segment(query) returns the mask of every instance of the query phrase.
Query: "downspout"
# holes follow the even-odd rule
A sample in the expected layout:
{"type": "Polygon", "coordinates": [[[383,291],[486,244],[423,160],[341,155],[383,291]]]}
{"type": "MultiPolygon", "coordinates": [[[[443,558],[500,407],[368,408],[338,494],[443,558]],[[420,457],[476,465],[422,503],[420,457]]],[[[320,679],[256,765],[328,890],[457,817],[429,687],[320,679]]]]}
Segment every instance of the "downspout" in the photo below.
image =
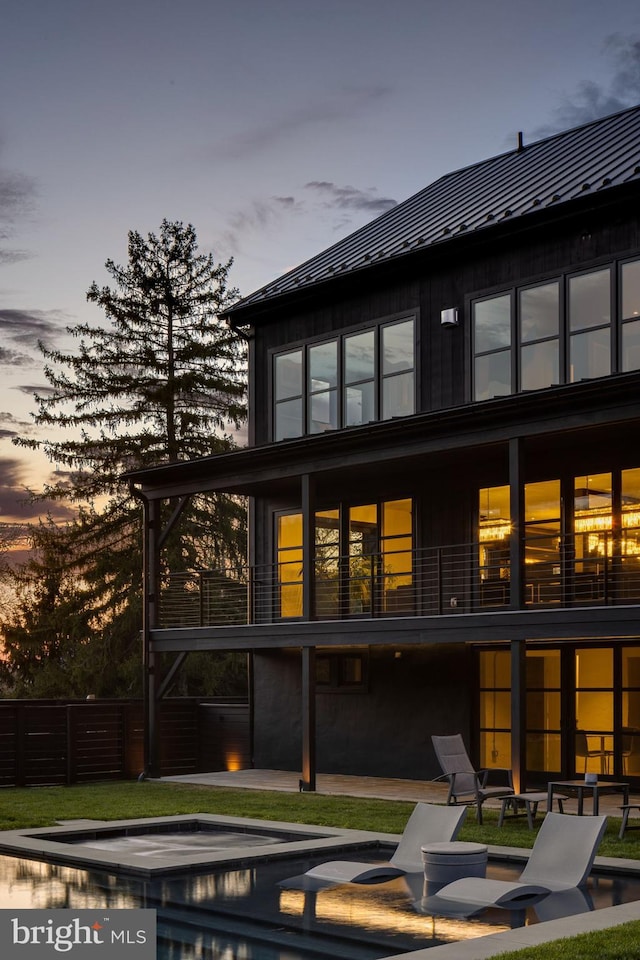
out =
{"type": "Polygon", "coordinates": [[[143,504],[143,569],[142,573],[143,585],[142,636],[143,701],[144,734],[143,741],[143,769],[137,780],[145,780],[150,774],[152,748],[151,747],[152,721],[155,716],[155,704],[151,704],[150,689],[150,680],[154,666],[150,646],[150,624],[149,609],[151,589],[150,582],[149,532],[150,528],[150,507],[148,497],[131,482],[129,484],[129,493],[143,504]]]}

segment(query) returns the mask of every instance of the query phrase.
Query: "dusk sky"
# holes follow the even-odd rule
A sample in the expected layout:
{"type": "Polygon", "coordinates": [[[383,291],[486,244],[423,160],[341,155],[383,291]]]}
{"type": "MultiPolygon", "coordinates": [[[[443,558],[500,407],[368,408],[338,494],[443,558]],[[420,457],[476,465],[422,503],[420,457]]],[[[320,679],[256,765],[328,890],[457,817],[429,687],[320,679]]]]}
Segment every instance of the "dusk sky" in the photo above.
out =
{"type": "Polygon", "coordinates": [[[104,315],[84,298],[92,281],[111,282],[103,267],[107,257],[126,264],[128,231],[157,232],[163,218],[194,223],[202,252],[213,251],[217,260],[235,259],[229,280],[246,295],[331,244],[447,172],[514,148],[521,130],[527,142],[640,102],[640,4],[633,0],[211,0],[0,0],[0,524],[37,518],[45,507],[21,505],[27,487],[40,488],[54,465],[11,444],[12,435],[32,436],[33,391],[46,385],[36,341],[65,346],[64,328],[82,322],[104,324],[104,315]]]}

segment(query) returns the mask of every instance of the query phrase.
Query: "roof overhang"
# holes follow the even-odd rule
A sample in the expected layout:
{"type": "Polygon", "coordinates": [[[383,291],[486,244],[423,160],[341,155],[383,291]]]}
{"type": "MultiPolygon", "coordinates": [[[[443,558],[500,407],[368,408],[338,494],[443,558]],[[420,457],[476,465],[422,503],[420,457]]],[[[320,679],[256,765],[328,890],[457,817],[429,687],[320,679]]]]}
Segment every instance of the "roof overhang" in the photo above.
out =
{"type": "Polygon", "coordinates": [[[298,439],[247,448],[195,460],[162,465],[129,472],[123,478],[133,484],[150,500],[217,491],[242,495],[259,495],[286,481],[295,482],[305,475],[323,476],[369,466],[377,470],[412,458],[457,452],[506,442],[513,437],[542,438],[549,444],[554,434],[597,429],[603,425],[626,424],[640,416],[640,372],[634,372],[475,403],[298,439]]]}

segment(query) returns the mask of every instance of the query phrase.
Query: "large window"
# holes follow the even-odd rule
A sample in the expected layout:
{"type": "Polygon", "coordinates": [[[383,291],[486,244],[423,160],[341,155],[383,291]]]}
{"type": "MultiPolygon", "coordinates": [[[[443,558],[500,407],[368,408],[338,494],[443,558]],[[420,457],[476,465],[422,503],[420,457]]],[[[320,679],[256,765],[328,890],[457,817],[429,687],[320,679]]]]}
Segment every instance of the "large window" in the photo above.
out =
{"type": "MultiPolygon", "coordinates": [[[[580,604],[611,602],[636,602],[640,591],[640,467],[612,471],[532,482],[524,484],[524,505],[523,530],[525,603],[535,605],[561,602],[580,604]]],[[[510,536],[512,528],[509,486],[480,488],[478,506],[479,575],[479,598],[482,606],[505,606],[510,600],[510,536]]]]}
{"type": "Polygon", "coordinates": [[[563,384],[602,377],[614,373],[640,369],[640,259],[619,263],[617,272],[612,265],[506,291],[471,301],[471,316],[473,352],[473,398],[477,401],[563,384]]]}
{"type": "MultiPolygon", "coordinates": [[[[333,619],[353,615],[409,614],[414,612],[413,539],[413,512],[411,499],[401,499],[317,511],[315,515],[314,571],[315,605],[314,614],[317,619],[333,619]]],[[[303,534],[302,513],[280,514],[276,521],[276,535],[278,615],[283,618],[301,617],[303,613],[303,534]]]]}
{"type": "Polygon", "coordinates": [[[310,344],[275,355],[273,368],[274,390],[273,435],[276,441],[367,423],[376,420],[407,416],[415,413],[415,322],[413,317],[403,317],[366,330],[310,344]]]}

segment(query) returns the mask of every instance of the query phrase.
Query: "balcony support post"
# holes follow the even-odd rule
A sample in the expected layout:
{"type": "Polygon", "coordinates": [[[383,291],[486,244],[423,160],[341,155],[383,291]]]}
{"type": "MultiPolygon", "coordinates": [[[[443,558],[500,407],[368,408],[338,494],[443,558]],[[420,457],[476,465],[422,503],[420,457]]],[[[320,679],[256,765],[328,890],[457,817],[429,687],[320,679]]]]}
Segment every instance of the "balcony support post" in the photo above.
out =
{"type": "Polygon", "coordinates": [[[303,603],[302,614],[303,620],[308,621],[314,619],[315,593],[315,484],[313,478],[306,473],[301,480],[301,494],[303,533],[303,584],[302,593],[303,603]]]}
{"type": "Polygon", "coordinates": [[[511,641],[511,764],[515,792],[518,793],[525,789],[526,763],[526,642],[521,640],[511,641]]]}
{"type": "Polygon", "coordinates": [[[316,653],[315,647],[302,647],[302,777],[299,783],[300,792],[314,792],[316,788],[316,653]]]}
{"type": "Polygon", "coordinates": [[[161,532],[161,503],[157,500],[149,501],[145,528],[144,591],[146,595],[143,602],[144,613],[143,633],[144,653],[144,688],[143,692],[145,713],[144,774],[149,777],[160,777],[159,746],[159,725],[158,721],[156,661],[155,654],[151,647],[150,636],[152,629],[157,626],[159,598],[159,564],[161,532]]]}

